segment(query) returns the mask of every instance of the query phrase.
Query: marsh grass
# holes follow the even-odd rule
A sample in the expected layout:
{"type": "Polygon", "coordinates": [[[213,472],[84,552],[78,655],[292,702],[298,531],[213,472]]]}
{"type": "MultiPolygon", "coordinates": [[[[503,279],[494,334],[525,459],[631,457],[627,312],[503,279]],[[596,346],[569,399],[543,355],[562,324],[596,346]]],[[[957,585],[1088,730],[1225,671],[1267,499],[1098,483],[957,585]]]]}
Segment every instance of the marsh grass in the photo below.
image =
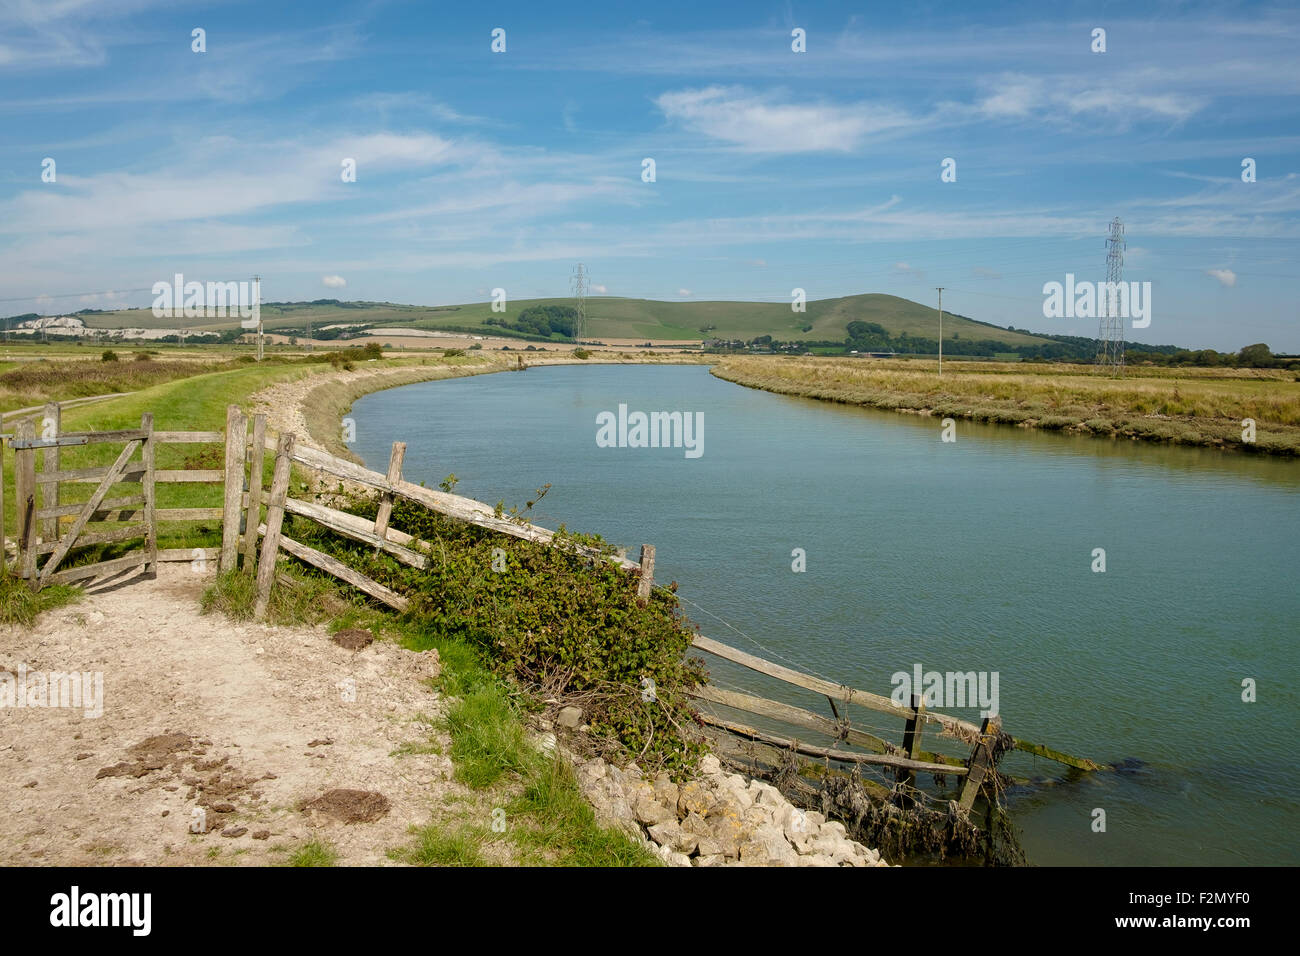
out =
{"type": "Polygon", "coordinates": [[[712,371],[716,376],[748,387],[842,403],[1023,426],[1199,445],[1217,445],[1278,454],[1300,454],[1300,385],[1288,371],[1252,369],[1174,369],[1134,366],[1120,379],[1106,376],[1091,366],[1009,363],[947,363],[940,379],[934,362],[893,360],[726,357],[712,371]],[[1242,419],[1254,419],[1258,433],[1254,445],[1242,443],[1242,419]]]}

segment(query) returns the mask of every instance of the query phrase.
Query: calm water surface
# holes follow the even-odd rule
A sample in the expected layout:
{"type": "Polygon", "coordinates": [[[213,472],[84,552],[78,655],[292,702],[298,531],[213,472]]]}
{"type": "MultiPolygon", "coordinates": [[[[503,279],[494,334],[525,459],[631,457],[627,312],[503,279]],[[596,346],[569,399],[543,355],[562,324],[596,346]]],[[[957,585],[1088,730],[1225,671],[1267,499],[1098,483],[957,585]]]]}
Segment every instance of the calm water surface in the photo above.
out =
{"type": "MultiPolygon", "coordinates": [[[[635,553],[642,541],[657,545],[657,581],[678,580],[688,613],[708,636],[863,689],[888,694],[896,670],[998,671],[1003,724],[1010,733],[1124,768],[1016,792],[1011,805],[1031,862],[1042,864],[1295,863],[1300,856],[1296,788],[1300,605],[1300,463],[1189,449],[1070,437],[958,422],[956,443],[941,443],[938,421],[766,394],[721,381],[700,367],[566,366],[411,385],[366,396],[355,405],[358,455],[382,472],[392,440],[407,441],[406,476],[433,485],[454,471],[462,495],[520,506],[545,482],[553,487],[534,512],[536,523],[598,533],[635,553]],[[622,403],[635,409],[704,413],[704,455],[688,460],[681,449],[597,448],[596,415],[622,403]],[[1240,700],[1244,677],[1258,682],[1258,703],[1240,700]],[[790,570],[795,547],[807,551],[807,573],[790,570]],[[1094,548],[1105,548],[1107,572],[1091,572],[1094,548]],[[1092,832],[1093,808],[1106,810],[1106,833],[1092,832]]],[[[725,665],[712,667],[716,681],[826,711],[825,700],[725,665]]],[[[1013,753],[1003,765],[1014,774],[1062,779],[1060,765],[1013,753]]],[[[855,716],[898,739],[898,721],[855,709],[855,716]]],[[[978,711],[947,709],[977,722],[978,711]]]]}

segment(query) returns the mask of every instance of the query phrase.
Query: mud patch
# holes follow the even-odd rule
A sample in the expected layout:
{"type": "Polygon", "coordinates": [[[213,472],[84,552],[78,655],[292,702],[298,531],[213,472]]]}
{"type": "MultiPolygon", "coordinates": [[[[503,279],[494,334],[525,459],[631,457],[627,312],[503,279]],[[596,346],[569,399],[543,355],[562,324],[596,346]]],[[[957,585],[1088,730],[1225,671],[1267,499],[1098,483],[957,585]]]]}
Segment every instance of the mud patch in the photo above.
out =
{"type": "Polygon", "coordinates": [[[351,651],[359,651],[373,643],[374,638],[372,632],[362,629],[353,628],[338,631],[330,639],[337,645],[351,651]]]}
{"type": "Polygon", "coordinates": [[[388,813],[391,806],[389,799],[379,792],[339,788],[327,791],[314,800],[302,804],[299,809],[314,819],[318,816],[333,819],[347,824],[363,822],[367,823],[376,821],[388,813]]]}

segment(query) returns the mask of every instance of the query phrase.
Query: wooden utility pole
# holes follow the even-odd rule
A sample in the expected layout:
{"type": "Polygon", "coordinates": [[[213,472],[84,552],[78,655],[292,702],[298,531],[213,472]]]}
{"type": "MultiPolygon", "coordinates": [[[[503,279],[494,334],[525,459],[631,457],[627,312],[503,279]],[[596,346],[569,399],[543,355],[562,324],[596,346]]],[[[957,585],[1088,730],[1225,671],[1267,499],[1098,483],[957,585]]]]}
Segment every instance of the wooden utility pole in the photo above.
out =
{"type": "Polygon", "coordinates": [[[942,317],[943,313],[942,306],[942,292],[945,287],[936,287],[938,292],[939,333],[938,373],[941,378],[942,374],[942,340],[943,336],[942,329],[942,317]]]}

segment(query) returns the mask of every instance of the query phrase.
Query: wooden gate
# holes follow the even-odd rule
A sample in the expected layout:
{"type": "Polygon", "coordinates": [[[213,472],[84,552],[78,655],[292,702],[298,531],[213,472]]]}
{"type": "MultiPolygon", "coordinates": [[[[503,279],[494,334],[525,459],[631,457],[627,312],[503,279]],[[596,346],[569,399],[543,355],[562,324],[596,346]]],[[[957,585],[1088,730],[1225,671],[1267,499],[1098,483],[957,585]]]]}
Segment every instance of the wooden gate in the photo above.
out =
{"type": "Polygon", "coordinates": [[[158,484],[221,484],[225,475],[220,469],[157,467],[159,449],[170,445],[225,444],[223,432],[155,431],[152,413],[143,414],[139,429],[91,432],[61,432],[61,406],[50,402],[39,419],[27,418],[16,423],[10,444],[15,454],[14,473],[17,557],[12,570],[37,590],[52,583],[66,583],[133,570],[152,572],[160,561],[206,561],[218,558],[220,548],[158,548],[159,529],[175,528],[178,523],[221,520],[223,508],[158,508],[158,484]],[[61,453],[73,447],[122,444],[114,462],[87,467],[67,467],[61,453]],[[95,546],[123,544],[138,540],[140,544],[127,553],[91,563],[78,563],[77,550],[95,546]],[[87,498],[84,485],[95,485],[87,498]]]}
{"type": "Polygon", "coordinates": [[[155,476],[152,414],[145,413],[139,429],[109,432],[58,434],[47,414],[44,425],[54,433],[37,438],[33,420],[19,422],[12,443],[15,453],[15,481],[17,496],[19,571],[37,590],[54,581],[67,582],[157,564],[156,521],[154,503],[155,476]],[[58,467],[58,451],[63,447],[124,442],[124,447],[111,465],[65,470],[58,467]],[[128,541],[143,538],[142,546],[123,556],[58,572],[60,566],[74,548],[128,541]],[[59,504],[59,484],[67,482],[82,482],[99,479],[95,489],[84,503],[59,504]],[[108,497],[114,486],[137,480],[142,487],[138,493],[108,497]],[[102,531],[86,531],[90,523],[125,521],[127,525],[102,531]],[[37,450],[44,450],[44,470],[38,479],[35,467],[37,450]],[[71,527],[63,533],[62,518],[73,516],[71,527]],[[44,487],[44,493],[38,507],[38,490],[44,487]],[[49,555],[41,565],[40,556],[49,555]]]}

